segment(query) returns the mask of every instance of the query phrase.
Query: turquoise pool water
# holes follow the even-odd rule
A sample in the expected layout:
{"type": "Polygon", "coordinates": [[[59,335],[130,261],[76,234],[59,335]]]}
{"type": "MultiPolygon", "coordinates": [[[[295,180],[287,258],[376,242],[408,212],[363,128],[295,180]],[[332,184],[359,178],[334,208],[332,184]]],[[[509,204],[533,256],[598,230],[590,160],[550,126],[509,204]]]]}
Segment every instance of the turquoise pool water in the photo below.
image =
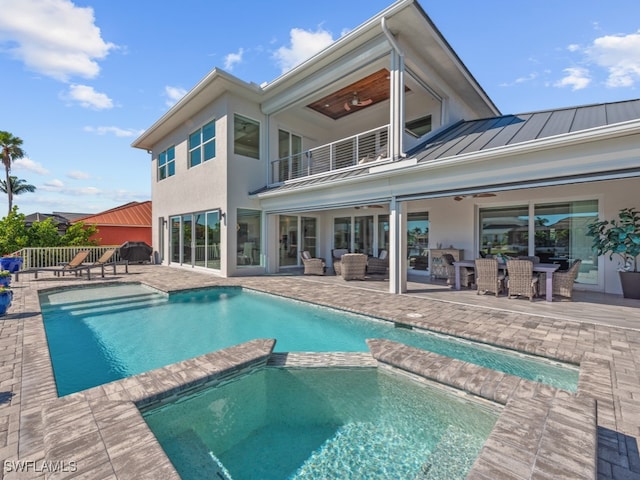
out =
{"type": "Polygon", "coordinates": [[[222,386],[210,388],[167,405],[142,413],[149,426],[184,480],[209,478],[243,480],[300,479],[317,480],[340,479],[392,479],[453,480],[465,478],[497,419],[497,411],[428,385],[419,384],[404,377],[375,369],[297,369],[263,368],[222,386]]]}
{"type": "Polygon", "coordinates": [[[73,289],[41,293],[40,300],[58,392],[61,396],[257,338],[277,338],[275,351],[344,351],[348,352],[367,351],[365,340],[369,338],[385,338],[571,391],[576,391],[578,370],[543,360],[451,338],[398,328],[389,323],[275,296],[234,288],[216,288],[178,293],[168,296],[142,285],[127,284],[73,289]]]}

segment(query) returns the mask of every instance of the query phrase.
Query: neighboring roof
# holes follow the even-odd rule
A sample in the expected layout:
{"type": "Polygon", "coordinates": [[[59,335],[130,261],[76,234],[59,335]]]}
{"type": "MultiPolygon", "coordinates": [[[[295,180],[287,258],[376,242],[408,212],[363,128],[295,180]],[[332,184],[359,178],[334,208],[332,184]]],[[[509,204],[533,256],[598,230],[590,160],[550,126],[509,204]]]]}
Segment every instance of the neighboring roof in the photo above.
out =
{"type": "Polygon", "coordinates": [[[91,215],[92,214],[86,213],[82,213],[62,212],[58,212],[54,211],[53,214],[56,215],[63,217],[69,220],[69,221],[73,221],[79,218],[84,217],[91,215]]]}
{"type": "MultiPolygon", "coordinates": [[[[616,125],[627,121],[640,120],[640,99],[625,101],[572,107],[511,115],[506,115],[471,121],[461,121],[441,130],[435,131],[423,142],[407,152],[408,157],[417,159],[417,164],[493,149],[498,149],[524,143],[539,141],[544,139],[583,132],[587,130],[616,125]]],[[[371,164],[311,178],[286,182],[285,184],[272,187],[265,187],[250,194],[256,195],[277,193],[302,189],[315,185],[328,183],[369,174],[371,164]]]]}
{"type": "Polygon", "coordinates": [[[25,216],[25,224],[28,226],[32,225],[35,222],[40,222],[44,221],[50,217],[55,224],[68,224],[70,223],[69,219],[61,214],[57,213],[50,214],[37,212],[29,215],[25,216]]]}
{"type": "Polygon", "coordinates": [[[76,219],[73,223],[81,221],[87,224],[94,224],[102,226],[128,226],[151,227],[152,223],[152,201],[144,202],[131,202],[121,206],[99,213],[76,219]]]}

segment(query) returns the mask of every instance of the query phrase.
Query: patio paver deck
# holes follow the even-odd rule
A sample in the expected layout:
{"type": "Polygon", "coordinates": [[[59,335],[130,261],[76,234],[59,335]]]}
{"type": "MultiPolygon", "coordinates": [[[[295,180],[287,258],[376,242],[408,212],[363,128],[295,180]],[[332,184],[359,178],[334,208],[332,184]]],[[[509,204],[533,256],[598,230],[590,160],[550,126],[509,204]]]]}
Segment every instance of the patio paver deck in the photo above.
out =
{"type": "MultiPolygon", "coordinates": [[[[365,314],[562,360],[581,364],[580,383],[576,400],[583,414],[589,416],[589,402],[596,402],[598,479],[640,478],[640,461],[638,451],[640,430],[640,303],[614,301],[617,305],[560,302],[541,307],[539,302],[533,302],[533,310],[526,311],[517,300],[505,300],[499,304],[470,292],[457,292],[455,297],[443,289],[434,289],[432,293],[420,284],[410,284],[410,294],[398,296],[386,293],[384,282],[344,282],[334,277],[312,279],[300,276],[239,277],[224,279],[195,271],[157,266],[132,266],[129,275],[107,276],[104,281],[139,281],[165,291],[170,286],[171,290],[221,285],[236,285],[365,314]]],[[[102,279],[87,280],[74,277],[41,277],[36,280],[25,274],[14,286],[15,298],[8,315],[0,318],[0,457],[4,460],[2,478],[58,478],[32,468],[23,473],[9,471],[18,461],[32,460],[31,466],[41,466],[43,461],[66,460],[62,458],[50,458],[45,446],[43,418],[48,418],[51,407],[69,399],[57,399],[37,294],[42,289],[62,286],[100,283],[102,279]]],[[[573,456],[564,456],[559,438],[573,439],[576,434],[571,424],[548,423],[552,435],[536,451],[547,452],[534,462],[539,468],[527,471],[530,477],[516,469],[500,471],[500,478],[553,478],[554,468],[573,456]]],[[[110,458],[111,469],[95,470],[101,474],[89,478],[133,478],[125,455],[120,455],[121,464],[110,458]]],[[[474,471],[475,478],[482,478],[501,466],[489,461],[474,471]]],[[[565,413],[575,407],[559,402],[555,408],[565,413]]],[[[79,477],[81,472],[67,472],[66,478],[79,477]]],[[[96,401],[94,414],[99,417],[101,403],[96,401]]],[[[96,455],[94,465],[107,466],[100,458],[96,455]]],[[[457,381],[468,376],[466,371],[457,381]]]]}

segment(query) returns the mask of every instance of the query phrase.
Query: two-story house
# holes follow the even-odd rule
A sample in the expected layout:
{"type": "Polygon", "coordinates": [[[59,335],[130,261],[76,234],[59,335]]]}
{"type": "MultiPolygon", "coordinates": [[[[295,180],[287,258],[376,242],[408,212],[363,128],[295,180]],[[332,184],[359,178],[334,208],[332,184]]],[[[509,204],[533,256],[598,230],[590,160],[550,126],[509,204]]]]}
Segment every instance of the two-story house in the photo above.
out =
{"type": "Polygon", "coordinates": [[[153,246],[164,264],[209,270],[223,276],[271,273],[299,267],[301,250],[329,260],[335,247],[376,256],[381,249],[389,252],[389,290],[396,293],[404,292],[408,273],[429,272],[429,263],[420,261],[432,248],[451,247],[469,260],[488,253],[535,255],[550,261],[583,260],[577,288],[619,293],[620,287],[613,264],[592,254],[584,226],[599,215],[609,218],[625,206],[640,206],[640,100],[510,115],[501,113],[415,0],[399,0],[319,53],[265,86],[248,83],[215,68],[132,144],[152,154],[153,246]]]}

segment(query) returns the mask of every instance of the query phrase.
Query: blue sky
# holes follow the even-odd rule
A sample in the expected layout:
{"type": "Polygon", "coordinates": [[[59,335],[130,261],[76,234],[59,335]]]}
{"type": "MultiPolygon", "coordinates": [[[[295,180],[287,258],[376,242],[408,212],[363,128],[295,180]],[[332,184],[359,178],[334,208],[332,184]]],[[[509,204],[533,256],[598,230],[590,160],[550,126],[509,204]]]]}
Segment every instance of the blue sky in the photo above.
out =
{"type": "MultiPolygon", "coordinates": [[[[235,2],[192,0],[161,2],[154,0],[0,0],[0,128],[23,139],[27,158],[15,161],[11,173],[37,187],[37,191],[14,197],[20,212],[99,212],[128,202],[150,200],[151,182],[150,155],[129,145],[214,67],[219,67],[246,81],[266,83],[390,5],[392,0],[326,0],[314,2],[284,0],[235,2]]],[[[640,3],[636,0],[521,0],[517,1],[423,0],[421,5],[502,113],[522,113],[534,110],[640,98],[640,3]]],[[[0,212],[5,212],[6,195],[0,193],[0,212]]]]}

